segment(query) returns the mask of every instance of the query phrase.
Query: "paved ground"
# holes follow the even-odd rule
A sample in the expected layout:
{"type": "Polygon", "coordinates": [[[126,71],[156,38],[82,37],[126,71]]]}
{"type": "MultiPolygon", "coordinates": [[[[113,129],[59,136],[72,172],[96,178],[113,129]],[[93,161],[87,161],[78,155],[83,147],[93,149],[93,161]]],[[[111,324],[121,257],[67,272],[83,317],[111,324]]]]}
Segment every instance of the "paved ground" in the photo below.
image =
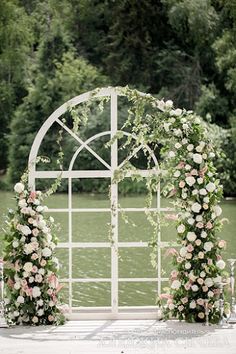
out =
{"type": "Polygon", "coordinates": [[[206,327],[200,324],[188,324],[175,321],[162,322],[153,320],[132,320],[100,321],[69,321],[64,326],[56,327],[20,327],[5,329],[0,329],[0,354],[76,354],[89,354],[100,353],[104,354],[108,353],[115,354],[164,354],[168,353],[173,354],[192,353],[209,354],[213,353],[236,354],[236,325],[225,328],[217,326],[206,327]]]}

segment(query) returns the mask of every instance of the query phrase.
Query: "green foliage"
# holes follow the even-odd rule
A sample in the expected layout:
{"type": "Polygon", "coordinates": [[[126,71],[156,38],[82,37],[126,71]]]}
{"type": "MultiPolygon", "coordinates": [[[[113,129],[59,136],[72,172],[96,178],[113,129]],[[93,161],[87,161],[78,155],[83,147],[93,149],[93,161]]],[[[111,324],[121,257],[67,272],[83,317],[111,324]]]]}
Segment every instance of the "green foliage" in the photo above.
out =
{"type": "Polygon", "coordinates": [[[31,29],[32,21],[27,15],[22,7],[18,6],[18,2],[13,0],[2,0],[0,3],[0,124],[1,128],[0,133],[0,169],[6,169],[7,163],[7,155],[8,151],[7,136],[9,132],[9,125],[13,112],[22,100],[22,98],[25,94],[25,88],[24,88],[27,72],[27,65],[31,51],[31,46],[33,39],[31,29]]]}
{"type": "MultiPolygon", "coordinates": [[[[127,83],[144,91],[154,92],[160,98],[164,97],[172,99],[177,106],[195,110],[206,119],[231,130],[231,121],[235,115],[235,92],[236,84],[235,63],[236,13],[235,1],[227,0],[177,0],[124,0],[120,1],[76,0],[8,0],[2,0],[0,6],[0,122],[1,126],[0,141],[1,146],[0,161],[0,171],[8,167],[11,180],[16,180],[13,169],[16,161],[17,169],[21,170],[34,134],[41,124],[56,107],[73,96],[92,88],[103,85],[119,85],[123,86],[127,83]],[[17,123],[20,119],[27,124],[26,130],[16,135],[17,123]]],[[[91,119],[94,124],[90,131],[97,129],[96,119],[91,119]]]]}
{"type": "MultiPolygon", "coordinates": [[[[65,99],[75,96],[78,92],[85,91],[105,82],[105,77],[100,74],[98,70],[81,58],[75,58],[73,52],[68,51],[64,53],[64,46],[62,46],[61,57],[59,62],[58,57],[58,47],[56,50],[56,55],[57,59],[54,60],[52,70],[43,76],[39,68],[36,72],[33,86],[30,87],[29,94],[25,99],[23,104],[18,107],[11,125],[10,148],[10,160],[9,177],[13,182],[18,180],[26,165],[31,145],[36,133],[46,118],[59,106],[63,103],[65,99]],[[32,116],[38,118],[32,120],[32,116]]],[[[58,130],[55,130],[51,137],[48,138],[48,147],[50,144],[50,155],[47,147],[41,154],[52,156],[57,154],[57,145],[52,143],[56,138],[58,130]]],[[[45,57],[44,53],[44,46],[39,51],[39,67],[42,65],[45,57]]],[[[68,139],[64,144],[69,143],[68,139]]]]}

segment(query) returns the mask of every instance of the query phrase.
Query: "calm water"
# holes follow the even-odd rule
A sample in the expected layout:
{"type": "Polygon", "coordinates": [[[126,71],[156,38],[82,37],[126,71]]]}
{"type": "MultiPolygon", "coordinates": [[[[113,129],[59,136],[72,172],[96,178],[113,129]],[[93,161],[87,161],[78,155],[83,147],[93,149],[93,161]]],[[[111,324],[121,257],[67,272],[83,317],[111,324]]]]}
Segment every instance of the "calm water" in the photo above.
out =
{"type": "MultiPolygon", "coordinates": [[[[72,253],[73,260],[72,265],[72,278],[111,278],[111,253],[109,248],[91,248],[89,249],[74,249],[72,253]]],[[[72,224],[72,242],[106,242],[108,238],[108,224],[110,220],[109,212],[103,213],[73,213],[72,224]]],[[[150,248],[143,248],[134,247],[130,248],[120,248],[119,253],[119,278],[153,278],[157,276],[157,270],[152,268],[150,261],[150,248]]],[[[73,283],[73,306],[109,306],[111,289],[109,282],[73,283]]],[[[119,282],[119,305],[123,306],[132,305],[151,305],[155,304],[157,282],[140,282],[119,282]]],[[[136,213],[128,212],[129,224],[125,223],[123,219],[119,216],[119,241],[149,241],[152,234],[152,229],[143,212],[136,213]]],[[[224,252],[224,259],[236,257],[236,201],[226,201],[222,202],[223,216],[229,219],[229,223],[225,224],[220,237],[227,241],[227,248],[224,252]]],[[[72,202],[74,208],[95,208],[109,207],[109,199],[103,196],[87,194],[74,194],[72,202]]],[[[67,242],[68,238],[68,213],[50,213],[61,226],[58,235],[60,242],[67,242]]],[[[13,194],[6,192],[0,192],[0,220],[1,228],[4,227],[3,215],[7,212],[7,208],[14,208],[13,194]]],[[[66,248],[56,250],[61,265],[60,276],[64,278],[68,277],[68,250],[66,248]]],[[[121,207],[144,207],[145,197],[141,196],[120,198],[121,207]]],[[[51,196],[47,203],[48,207],[66,208],[68,203],[67,196],[62,194],[51,196]]],[[[172,268],[170,258],[165,256],[166,248],[161,251],[161,275],[166,278],[172,268]]],[[[176,234],[173,224],[162,226],[162,241],[175,241],[176,234]]],[[[65,302],[68,297],[68,288],[66,283],[62,292],[65,302]]],[[[167,201],[163,199],[162,206],[170,206],[167,201]]],[[[0,239],[0,252],[2,248],[2,239],[0,239]]],[[[169,284],[163,282],[163,289],[169,284]]]]}

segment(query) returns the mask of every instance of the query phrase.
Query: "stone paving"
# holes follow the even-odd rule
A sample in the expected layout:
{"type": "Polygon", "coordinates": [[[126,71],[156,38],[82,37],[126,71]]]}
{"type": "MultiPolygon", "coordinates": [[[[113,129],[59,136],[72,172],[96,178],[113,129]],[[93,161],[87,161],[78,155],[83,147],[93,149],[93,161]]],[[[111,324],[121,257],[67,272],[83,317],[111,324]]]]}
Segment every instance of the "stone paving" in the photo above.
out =
{"type": "Polygon", "coordinates": [[[214,325],[207,327],[201,324],[189,324],[176,321],[136,320],[86,320],[81,321],[69,321],[63,326],[55,327],[51,326],[29,327],[16,327],[4,329],[0,329],[0,354],[62,354],[84,353],[89,354],[100,353],[104,354],[108,353],[115,354],[164,354],[168,353],[173,354],[185,353],[230,354],[236,354],[236,325],[232,325],[228,327],[221,327],[214,325]]]}

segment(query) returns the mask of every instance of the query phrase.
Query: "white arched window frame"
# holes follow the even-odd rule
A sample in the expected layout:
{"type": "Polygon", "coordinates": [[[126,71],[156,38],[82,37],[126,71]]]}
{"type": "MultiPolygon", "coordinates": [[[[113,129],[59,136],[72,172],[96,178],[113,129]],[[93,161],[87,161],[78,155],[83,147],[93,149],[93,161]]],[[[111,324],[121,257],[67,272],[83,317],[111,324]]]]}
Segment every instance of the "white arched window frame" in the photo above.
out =
{"type": "MultiPolygon", "coordinates": [[[[162,277],[161,249],[169,246],[169,242],[161,242],[161,229],[159,228],[157,236],[158,247],[157,248],[157,274],[156,278],[119,278],[118,271],[118,249],[124,247],[149,247],[147,242],[119,242],[118,235],[118,214],[121,211],[118,206],[118,183],[112,183],[114,173],[117,169],[121,168],[124,163],[118,164],[118,144],[116,138],[113,142],[110,149],[111,156],[110,165],[88,145],[95,140],[107,135],[112,139],[117,132],[118,126],[118,110],[117,101],[120,94],[118,90],[114,88],[102,88],[95,96],[90,92],[77,96],[65,103],[52,113],[41,127],[36,136],[32,145],[29,157],[29,186],[33,191],[35,188],[35,182],[38,178],[42,179],[57,178],[60,174],[62,178],[68,180],[68,208],[50,208],[48,212],[60,213],[63,212],[68,212],[68,233],[69,237],[68,242],[59,242],[57,248],[68,249],[69,278],[59,279],[69,284],[69,318],[157,318],[157,306],[122,307],[118,306],[118,286],[119,282],[156,282],[157,286],[157,293],[160,294],[161,290],[162,282],[169,279],[162,277]],[[110,131],[105,131],[97,134],[84,141],[67,126],[60,118],[63,114],[67,112],[69,107],[72,108],[95,97],[99,97],[110,96],[110,131]],[[37,171],[35,162],[38,155],[39,149],[45,135],[55,122],[60,126],[76,140],[80,145],[72,157],[68,170],[60,171],[37,171]],[[113,231],[113,245],[109,242],[72,242],[72,213],[91,213],[110,212],[113,231]],[[111,248],[111,278],[72,278],[72,250],[77,248],[111,248]],[[111,181],[111,203],[110,208],[73,208],[72,203],[72,180],[77,178],[81,179],[86,178],[109,178],[111,181]],[[111,283],[111,306],[105,307],[72,307],[72,283],[81,283],[83,282],[107,282],[111,283]],[[104,170],[73,170],[74,162],[84,148],[88,151],[104,166],[104,170]]],[[[140,145],[133,152],[128,158],[129,159],[143,148],[148,149],[151,154],[155,167],[150,170],[139,170],[139,174],[145,177],[160,173],[158,162],[154,154],[149,147],[140,145]]],[[[157,191],[156,206],[148,210],[152,211],[163,212],[170,211],[170,208],[161,208],[160,201],[160,184],[157,191]]],[[[146,208],[122,208],[126,213],[133,212],[145,212],[146,208]]],[[[127,171],[126,177],[130,177],[133,171],[127,171]]],[[[127,136],[131,134],[123,132],[127,136]]]]}

